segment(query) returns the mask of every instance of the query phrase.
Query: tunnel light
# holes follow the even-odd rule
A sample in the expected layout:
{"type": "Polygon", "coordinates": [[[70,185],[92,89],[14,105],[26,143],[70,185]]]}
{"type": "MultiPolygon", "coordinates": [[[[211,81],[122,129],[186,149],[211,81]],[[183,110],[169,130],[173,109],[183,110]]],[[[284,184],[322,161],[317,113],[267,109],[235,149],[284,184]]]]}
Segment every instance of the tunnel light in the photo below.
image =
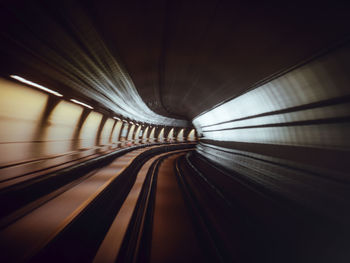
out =
{"type": "Polygon", "coordinates": [[[121,119],[117,117],[113,117],[113,119],[120,121],[121,119]]]}
{"type": "Polygon", "coordinates": [[[63,95],[55,91],[49,89],[41,85],[35,83],[31,81],[25,79],[16,75],[10,75],[10,77],[17,80],[21,82],[35,87],[45,91],[59,97],[62,97],[63,95]]]}
{"type": "Polygon", "coordinates": [[[131,120],[130,123],[130,124],[134,124],[131,120]]]}
{"type": "Polygon", "coordinates": [[[89,105],[74,99],[71,99],[71,101],[75,103],[86,107],[90,109],[93,109],[93,107],[89,105]]]}

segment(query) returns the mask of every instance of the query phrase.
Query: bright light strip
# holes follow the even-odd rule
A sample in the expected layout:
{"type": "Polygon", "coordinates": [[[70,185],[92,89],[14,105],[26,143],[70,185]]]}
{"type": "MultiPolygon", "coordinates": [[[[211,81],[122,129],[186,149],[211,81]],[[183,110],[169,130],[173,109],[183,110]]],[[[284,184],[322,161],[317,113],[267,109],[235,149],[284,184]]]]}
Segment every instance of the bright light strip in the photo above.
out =
{"type": "Polygon", "coordinates": [[[78,101],[74,99],[71,99],[71,101],[77,104],[79,104],[86,107],[90,109],[93,109],[93,107],[82,102],[78,101]]]}
{"type": "Polygon", "coordinates": [[[121,119],[117,117],[113,117],[113,119],[118,120],[119,120],[121,119]]]}
{"type": "Polygon", "coordinates": [[[16,75],[10,75],[10,77],[17,80],[21,82],[35,87],[45,91],[52,94],[56,96],[62,97],[63,95],[59,93],[49,89],[41,85],[35,83],[31,81],[25,79],[16,75]]]}

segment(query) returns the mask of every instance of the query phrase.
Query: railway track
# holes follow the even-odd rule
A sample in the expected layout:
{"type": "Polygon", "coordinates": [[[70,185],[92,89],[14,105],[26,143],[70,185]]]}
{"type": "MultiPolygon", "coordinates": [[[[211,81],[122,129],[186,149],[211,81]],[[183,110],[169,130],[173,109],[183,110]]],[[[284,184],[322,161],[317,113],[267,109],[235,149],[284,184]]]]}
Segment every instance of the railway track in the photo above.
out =
{"type": "MultiPolygon", "coordinates": [[[[88,262],[93,259],[94,253],[108,228],[115,215],[119,210],[134,183],[139,170],[143,163],[153,156],[161,153],[184,148],[192,148],[190,144],[179,144],[175,145],[157,145],[133,150],[118,157],[102,168],[96,168],[67,182],[62,183],[59,188],[26,203],[13,212],[6,215],[0,219],[0,262],[40,262],[45,261],[58,262],[61,257],[70,262],[88,262]]],[[[19,190],[18,198],[24,198],[19,190]]],[[[48,186],[52,183],[49,179],[48,186]]]]}
{"type": "Polygon", "coordinates": [[[142,167],[138,175],[140,183],[128,197],[125,207],[125,212],[121,210],[101,245],[93,262],[193,262],[195,261],[206,262],[205,253],[198,236],[193,227],[192,219],[179,184],[177,180],[177,175],[174,169],[175,161],[181,156],[187,153],[187,150],[162,154],[152,158],[142,167]],[[118,237],[118,242],[114,239],[118,237]]]}
{"type": "Polygon", "coordinates": [[[136,149],[147,147],[147,145],[139,145],[131,147],[115,150],[108,150],[97,153],[86,151],[69,155],[59,156],[54,158],[34,160],[21,164],[12,165],[0,169],[0,207],[2,208],[0,212],[0,218],[3,218],[27,204],[35,200],[60,188],[60,187],[77,179],[83,174],[107,164],[116,158],[136,149]]]}
{"type": "MultiPolygon", "coordinates": [[[[304,258],[305,251],[311,249],[303,242],[310,241],[315,248],[325,246],[326,242],[336,235],[341,239],[343,229],[313,215],[305,215],[303,210],[291,210],[291,206],[285,206],[282,199],[275,198],[236,174],[228,173],[194,152],[192,143],[191,144],[155,145],[134,149],[105,162],[103,167],[93,168],[80,175],[62,183],[52,191],[24,204],[12,213],[0,218],[0,262],[92,262],[96,263],[123,262],[248,262],[308,262],[309,258],[304,258]],[[321,238],[315,241],[315,237],[321,238]]],[[[320,255],[327,255],[325,250],[320,255]]]]}

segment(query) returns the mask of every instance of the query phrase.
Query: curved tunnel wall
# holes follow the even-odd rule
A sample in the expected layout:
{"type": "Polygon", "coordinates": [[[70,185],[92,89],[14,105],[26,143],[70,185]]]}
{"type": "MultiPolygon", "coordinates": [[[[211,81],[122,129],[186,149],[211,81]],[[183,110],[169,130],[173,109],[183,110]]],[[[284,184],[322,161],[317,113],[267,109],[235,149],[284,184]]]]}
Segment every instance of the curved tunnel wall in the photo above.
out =
{"type": "MultiPolygon", "coordinates": [[[[43,158],[52,158],[74,152],[78,152],[90,150],[102,150],[120,146],[120,142],[125,140],[137,143],[141,126],[129,125],[119,120],[115,120],[98,112],[59,98],[15,82],[0,78],[0,167],[34,161],[43,158]],[[126,130],[121,132],[122,128],[126,130]]],[[[154,138],[155,127],[150,134],[145,132],[143,138],[147,140],[148,137],[154,138]]]]}
{"type": "Polygon", "coordinates": [[[111,133],[114,120],[110,119],[104,118],[102,114],[86,109],[73,103],[50,96],[42,92],[0,78],[0,87],[2,96],[0,98],[0,119],[1,131],[0,138],[1,142],[0,147],[1,156],[0,164],[4,165],[64,154],[77,150],[90,149],[96,146],[108,144],[111,133]]]}
{"type": "Polygon", "coordinates": [[[349,73],[350,63],[350,46],[345,46],[319,57],[272,80],[197,117],[192,121],[202,137],[197,149],[200,154],[231,171],[240,173],[246,179],[265,188],[277,195],[322,213],[326,213],[330,216],[344,219],[344,214],[348,214],[346,200],[349,200],[349,190],[344,182],[349,183],[350,159],[350,77],[349,73]]]}
{"type": "Polygon", "coordinates": [[[2,96],[0,96],[0,104],[1,124],[0,135],[1,145],[0,143],[2,164],[13,162],[31,157],[34,157],[39,155],[34,149],[34,144],[41,144],[38,140],[40,133],[38,126],[43,116],[45,107],[48,102],[49,96],[43,93],[37,92],[33,90],[24,88],[11,82],[0,79],[0,84],[2,96]]]}

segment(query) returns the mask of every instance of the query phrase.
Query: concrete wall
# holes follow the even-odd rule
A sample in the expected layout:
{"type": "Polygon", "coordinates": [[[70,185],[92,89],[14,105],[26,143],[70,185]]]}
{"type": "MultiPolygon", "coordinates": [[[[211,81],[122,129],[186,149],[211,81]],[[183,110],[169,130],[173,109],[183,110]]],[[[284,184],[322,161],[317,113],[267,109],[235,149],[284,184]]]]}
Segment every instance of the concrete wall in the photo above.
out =
{"type": "MultiPolygon", "coordinates": [[[[98,112],[86,108],[61,98],[53,96],[39,90],[21,84],[15,81],[0,78],[0,166],[15,165],[21,163],[43,158],[49,158],[74,152],[95,149],[99,149],[102,147],[118,146],[123,122],[115,120],[98,112]]],[[[140,131],[135,130],[135,125],[129,125],[132,129],[126,128],[127,140],[135,140],[134,136],[140,131]]],[[[146,132],[143,137],[151,135],[146,132]]]]}

